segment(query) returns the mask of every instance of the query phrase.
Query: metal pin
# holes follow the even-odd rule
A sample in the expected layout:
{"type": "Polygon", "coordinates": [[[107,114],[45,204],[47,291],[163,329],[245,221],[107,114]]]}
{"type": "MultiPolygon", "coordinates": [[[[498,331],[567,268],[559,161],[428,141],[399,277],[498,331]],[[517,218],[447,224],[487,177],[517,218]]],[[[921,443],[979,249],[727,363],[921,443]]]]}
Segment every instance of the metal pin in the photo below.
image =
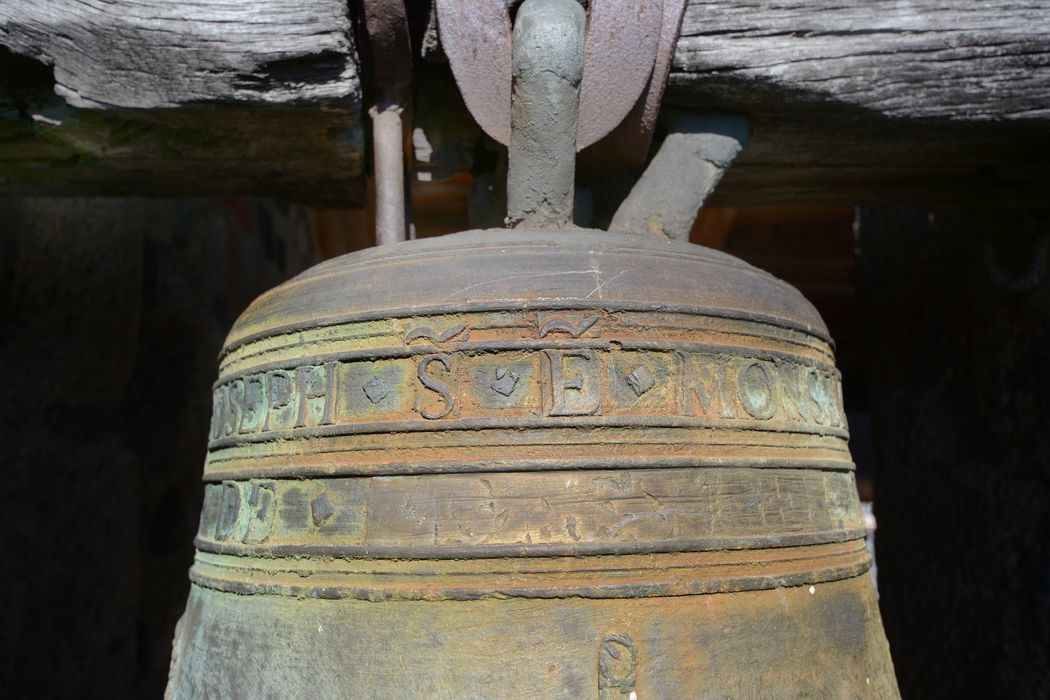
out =
{"type": "Polygon", "coordinates": [[[373,132],[375,191],[375,221],[377,245],[385,245],[406,240],[404,174],[401,110],[394,108],[380,110],[372,109],[373,132]]]}

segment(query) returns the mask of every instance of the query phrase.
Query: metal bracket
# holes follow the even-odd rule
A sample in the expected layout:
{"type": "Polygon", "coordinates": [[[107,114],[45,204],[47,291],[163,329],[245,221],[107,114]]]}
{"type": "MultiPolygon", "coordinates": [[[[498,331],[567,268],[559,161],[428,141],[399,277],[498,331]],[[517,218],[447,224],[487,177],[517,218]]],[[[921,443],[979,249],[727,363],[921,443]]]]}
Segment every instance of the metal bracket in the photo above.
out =
{"type": "MultiPolygon", "coordinates": [[[[686,0],[591,0],[586,32],[584,65],[580,92],[579,123],[575,141],[576,150],[581,150],[606,136],[630,114],[638,113],[636,129],[643,132],[639,141],[648,146],[670,64],[670,60],[686,0]]],[[[505,0],[435,0],[441,43],[468,109],[487,134],[505,146],[511,143],[511,111],[511,22],[505,0]]]]}
{"type": "Polygon", "coordinates": [[[678,240],[688,240],[689,234],[703,203],[747,141],[748,123],[745,118],[733,115],[705,114],[679,114],[669,119],[671,131],[643,174],[614,215],[608,230],[623,233],[666,236],[678,240]]]}

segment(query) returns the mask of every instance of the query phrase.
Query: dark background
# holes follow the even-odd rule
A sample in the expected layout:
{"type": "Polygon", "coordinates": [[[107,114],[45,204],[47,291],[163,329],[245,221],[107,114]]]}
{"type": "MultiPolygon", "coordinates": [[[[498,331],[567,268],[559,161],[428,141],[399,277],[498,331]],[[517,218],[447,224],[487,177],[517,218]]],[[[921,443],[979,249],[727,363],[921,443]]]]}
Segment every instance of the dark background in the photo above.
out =
{"type": "MultiPolygon", "coordinates": [[[[0,407],[0,531],[4,535],[0,685],[6,697],[160,697],[166,680],[172,633],[187,594],[217,353],[228,328],[253,297],[321,259],[367,245],[371,223],[368,211],[314,211],[283,202],[246,199],[116,199],[0,199],[0,407]]],[[[795,284],[820,310],[835,337],[862,499],[875,501],[880,604],[904,697],[1047,697],[1050,680],[1050,397],[1050,284],[1046,280],[1050,215],[1046,211],[902,206],[858,207],[799,205],[706,210],[693,230],[692,241],[731,252],[795,284]]],[[[470,179],[419,190],[412,202],[420,236],[467,228],[470,179]]]]}

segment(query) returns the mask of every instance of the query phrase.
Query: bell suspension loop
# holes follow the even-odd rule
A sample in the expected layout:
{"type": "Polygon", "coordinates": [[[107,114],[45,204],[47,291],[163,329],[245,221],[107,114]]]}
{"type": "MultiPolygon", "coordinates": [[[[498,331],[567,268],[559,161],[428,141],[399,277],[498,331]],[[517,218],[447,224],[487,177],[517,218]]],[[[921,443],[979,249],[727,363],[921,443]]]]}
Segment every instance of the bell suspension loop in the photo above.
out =
{"type": "Polygon", "coordinates": [[[508,178],[508,227],[564,227],[572,224],[576,145],[580,89],[584,59],[585,12],[577,0],[526,0],[519,9],[512,33],[512,102],[508,178]]]}

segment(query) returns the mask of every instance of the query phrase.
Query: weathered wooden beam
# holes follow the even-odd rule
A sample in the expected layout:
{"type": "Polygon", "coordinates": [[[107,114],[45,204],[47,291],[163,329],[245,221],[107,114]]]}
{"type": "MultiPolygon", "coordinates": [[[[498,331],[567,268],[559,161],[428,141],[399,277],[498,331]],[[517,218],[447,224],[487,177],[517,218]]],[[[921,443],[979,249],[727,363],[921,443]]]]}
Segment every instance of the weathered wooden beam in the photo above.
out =
{"type": "Polygon", "coordinates": [[[768,111],[775,93],[784,101],[850,106],[884,117],[914,120],[939,119],[960,122],[1050,120],[1050,4],[1047,0],[960,2],[953,0],[873,0],[846,2],[839,0],[689,0],[676,50],[669,84],[677,98],[717,97],[720,106],[768,111]]]}
{"type": "Polygon", "coordinates": [[[255,0],[245,3],[216,0],[120,0],[114,3],[97,0],[13,0],[0,6],[1,37],[7,48],[54,66],[57,92],[75,107],[164,108],[199,102],[236,101],[283,103],[305,100],[358,99],[359,80],[346,0],[255,0]]]}
{"type": "Polygon", "coordinates": [[[121,0],[112,3],[95,0],[14,0],[0,4],[0,47],[36,62],[0,57],[0,193],[91,194],[118,193],[171,194],[260,193],[289,196],[321,203],[356,204],[362,196],[361,83],[347,0],[255,0],[243,3],[218,0],[121,0]]]}
{"type": "Polygon", "coordinates": [[[690,0],[677,46],[666,101],[686,106],[746,113],[752,124],[751,140],[714,194],[714,203],[749,201],[885,199],[954,200],[1037,201],[1047,195],[1050,158],[1050,2],[1046,0],[966,2],[936,0],[843,2],[832,0],[793,0],[775,3],[759,0],[690,0]]]}
{"type": "MultiPolygon", "coordinates": [[[[845,2],[830,0],[689,0],[665,104],[745,114],[752,128],[749,144],[713,194],[711,205],[796,200],[846,201],[894,199],[1030,202],[1042,200],[1050,188],[1050,20],[1050,0],[963,2],[936,0],[845,2]]],[[[355,0],[260,0],[246,4],[217,0],[12,0],[0,4],[0,47],[47,67],[32,89],[7,87],[32,68],[0,70],[0,193],[96,194],[101,193],[193,194],[243,192],[285,196],[319,203],[354,204],[361,201],[364,146],[358,61],[350,16],[355,0]]],[[[409,9],[426,12],[423,2],[409,9]]]]}

